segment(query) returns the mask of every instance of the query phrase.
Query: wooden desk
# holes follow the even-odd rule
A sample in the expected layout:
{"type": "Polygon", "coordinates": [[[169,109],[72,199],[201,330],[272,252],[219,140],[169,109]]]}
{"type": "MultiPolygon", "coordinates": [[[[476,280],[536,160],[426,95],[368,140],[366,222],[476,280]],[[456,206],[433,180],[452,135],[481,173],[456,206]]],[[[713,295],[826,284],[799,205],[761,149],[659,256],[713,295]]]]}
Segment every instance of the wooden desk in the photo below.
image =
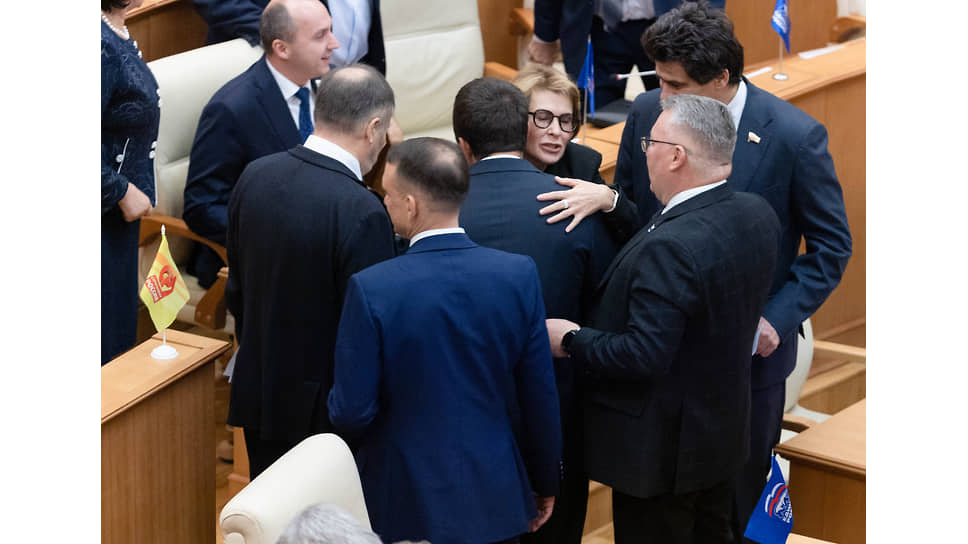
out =
{"type": "Polygon", "coordinates": [[[862,544],[866,542],[866,400],[862,400],[819,424],[778,445],[775,452],[790,461],[789,489],[794,511],[794,531],[800,534],[843,544],[862,544]]]}
{"type": "Polygon", "coordinates": [[[105,543],[211,542],[215,498],[214,449],[214,373],[212,361],[229,348],[229,343],[176,331],[167,331],[168,342],[180,352],[177,358],[166,361],[153,360],[150,351],[161,343],[161,335],[156,335],[102,367],[101,480],[101,541],[105,543]]]}
{"type": "Polygon", "coordinates": [[[133,10],[127,15],[126,22],[131,35],[138,43],[143,53],[143,60],[147,62],[196,48],[205,45],[208,27],[189,0],[145,0],[141,6],[133,10]]]}

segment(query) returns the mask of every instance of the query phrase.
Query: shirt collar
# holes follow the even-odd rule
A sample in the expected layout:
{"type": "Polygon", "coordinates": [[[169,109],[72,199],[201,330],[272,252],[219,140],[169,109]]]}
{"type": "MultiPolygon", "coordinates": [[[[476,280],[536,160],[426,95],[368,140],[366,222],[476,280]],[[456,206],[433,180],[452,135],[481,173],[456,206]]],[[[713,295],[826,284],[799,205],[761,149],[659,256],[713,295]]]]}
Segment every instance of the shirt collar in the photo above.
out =
{"type": "Polygon", "coordinates": [[[453,228],[446,228],[425,230],[412,237],[410,241],[410,247],[420,240],[426,238],[433,236],[448,234],[465,233],[464,229],[460,227],[455,227],[453,228]]]}
{"type": "Polygon", "coordinates": [[[525,160],[524,159],[515,155],[496,153],[498,154],[493,154],[483,158],[479,161],[502,158],[519,159],[525,160]]]}
{"type": "Polygon", "coordinates": [[[735,127],[738,130],[739,125],[745,106],[747,95],[747,87],[744,81],[741,79],[736,93],[731,101],[727,104],[727,108],[730,114],[735,127]]]}
{"type": "MultiPolygon", "coordinates": [[[[284,100],[289,101],[301,87],[295,84],[275,68],[266,56],[265,61],[273,77],[283,96],[284,100]]],[[[310,96],[312,96],[312,90],[307,80],[306,85],[302,86],[310,90],[310,96]]]]}
{"type": "Polygon", "coordinates": [[[363,177],[358,159],[339,145],[315,135],[311,134],[307,138],[304,146],[311,150],[335,160],[344,165],[362,182],[363,177]]]}
{"type": "Polygon", "coordinates": [[[673,196],[663,210],[662,214],[666,213],[673,207],[684,202],[689,199],[699,195],[704,192],[712,189],[726,183],[727,179],[722,181],[685,190],[673,196]]]}

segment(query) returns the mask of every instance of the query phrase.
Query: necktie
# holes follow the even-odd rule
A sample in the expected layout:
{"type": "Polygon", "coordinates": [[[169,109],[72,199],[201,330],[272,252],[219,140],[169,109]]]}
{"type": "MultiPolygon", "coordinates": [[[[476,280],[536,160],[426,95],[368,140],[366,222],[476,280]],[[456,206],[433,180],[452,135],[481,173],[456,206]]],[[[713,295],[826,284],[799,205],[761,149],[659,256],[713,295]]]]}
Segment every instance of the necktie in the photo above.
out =
{"type": "Polygon", "coordinates": [[[621,21],[623,16],[623,4],[622,0],[597,0],[595,13],[602,19],[606,30],[614,29],[621,21]]]}
{"type": "Polygon", "coordinates": [[[300,135],[303,141],[313,132],[313,123],[310,115],[309,102],[309,92],[307,88],[301,87],[296,93],[296,97],[300,100],[299,115],[299,125],[298,127],[300,135]]]}

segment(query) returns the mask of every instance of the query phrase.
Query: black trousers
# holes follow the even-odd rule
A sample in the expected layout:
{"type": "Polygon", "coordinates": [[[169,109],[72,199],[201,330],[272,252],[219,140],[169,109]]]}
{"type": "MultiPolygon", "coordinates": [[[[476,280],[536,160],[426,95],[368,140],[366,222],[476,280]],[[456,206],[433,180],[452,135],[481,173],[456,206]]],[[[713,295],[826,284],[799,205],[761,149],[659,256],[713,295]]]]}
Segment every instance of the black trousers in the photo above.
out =
{"type": "MultiPolygon", "coordinates": [[[[614,75],[630,72],[633,65],[637,65],[640,71],[654,70],[654,63],[646,56],[641,44],[641,37],[644,32],[656,19],[633,20],[618,23],[615,28],[606,31],[600,18],[595,16],[592,23],[591,34],[594,56],[595,84],[595,108],[602,107],[616,100],[624,98],[627,80],[613,80],[614,75]]],[[[643,85],[647,90],[658,87],[658,80],[654,75],[643,79],[643,85]]]]}
{"type": "Polygon", "coordinates": [[[300,441],[292,442],[281,440],[268,440],[260,438],[260,433],[258,429],[243,428],[243,430],[249,463],[249,472],[250,480],[254,479],[273,463],[293,447],[300,441]]]}
{"type": "Polygon", "coordinates": [[[638,498],[613,490],[612,495],[613,518],[616,544],[725,544],[733,542],[732,524],[733,479],[731,479],[709,488],[680,495],[668,494],[647,498],[638,498]]]}

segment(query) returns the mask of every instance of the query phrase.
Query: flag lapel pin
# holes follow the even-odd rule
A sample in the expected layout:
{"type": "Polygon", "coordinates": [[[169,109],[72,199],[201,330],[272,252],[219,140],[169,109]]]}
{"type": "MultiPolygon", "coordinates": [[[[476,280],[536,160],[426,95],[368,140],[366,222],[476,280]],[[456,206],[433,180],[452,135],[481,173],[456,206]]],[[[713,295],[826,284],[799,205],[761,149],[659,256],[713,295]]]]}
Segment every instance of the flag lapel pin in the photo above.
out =
{"type": "Polygon", "coordinates": [[[748,137],[747,141],[755,144],[759,144],[761,139],[760,138],[757,134],[751,131],[748,132],[748,137]]]}

